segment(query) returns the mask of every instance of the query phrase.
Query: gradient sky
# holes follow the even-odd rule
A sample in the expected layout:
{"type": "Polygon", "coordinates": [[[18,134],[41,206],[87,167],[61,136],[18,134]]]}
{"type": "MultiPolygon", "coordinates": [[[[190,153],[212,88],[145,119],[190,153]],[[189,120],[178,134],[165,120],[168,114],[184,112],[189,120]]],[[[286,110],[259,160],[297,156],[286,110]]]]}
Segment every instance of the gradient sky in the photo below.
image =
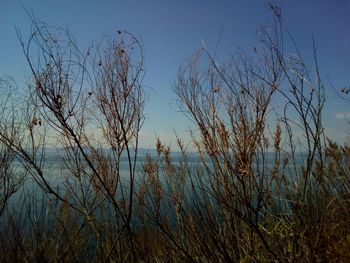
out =
{"type": "MultiPolygon", "coordinates": [[[[54,26],[67,27],[75,37],[80,46],[86,47],[94,40],[98,40],[104,36],[114,34],[119,29],[127,30],[142,38],[144,44],[146,64],[146,73],[144,84],[148,90],[149,98],[146,108],[147,119],[142,130],[142,147],[153,147],[156,135],[168,142],[173,140],[174,129],[183,138],[187,133],[190,123],[178,110],[175,96],[172,89],[179,65],[197,49],[201,47],[203,38],[209,50],[214,50],[222,30],[222,35],[219,47],[219,55],[224,58],[238,46],[250,51],[256,44],[256,31],[259,26],[271,23],[271,14],[266,1],[256,0],[167,0],[55,0],[36,0],[30,1],[0,0],[0,76],[9,75],[14,77],[19,87],[25,88],[25,81],[28,77],[29,71],[16,36],[15,27],[19,28],[25,36],[30,28],[30,20],[23,7],[24,6],[34,14],[36,18],[54,26]]],[[[285,26],[294,36],[303,54],[310,55],[312,50],[312,34],[317,42],[321,71],[325,77],[325,83],[331,84],[338,89],[350,86],[350,0],[280,0],[274,2],[282,8],[285,26]]],[[[348,134],[349,126],[343,117],[350,117],[350,107],[338,98],[332,88],[328,85],[326,109],[324,115],[326,133],[340,142],[345,141],[348,134]]]]}

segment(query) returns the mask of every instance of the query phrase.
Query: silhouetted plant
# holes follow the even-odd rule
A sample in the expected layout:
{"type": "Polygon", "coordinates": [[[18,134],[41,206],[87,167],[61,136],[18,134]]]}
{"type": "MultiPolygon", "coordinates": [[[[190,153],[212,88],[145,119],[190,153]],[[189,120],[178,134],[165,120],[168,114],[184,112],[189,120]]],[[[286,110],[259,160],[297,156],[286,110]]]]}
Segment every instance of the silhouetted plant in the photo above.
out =
{"type": "MultiPolygon", "coordinates": [[[[25,179],[25,171],[16,170],[15,165],[16,157],[14,151],[4,143],[0,142],[0,218],[1,218],[8,202],[11,196],[15,194],[20,188],[25,179]]],[[[2,111],[0,117],[0,121],[6,127],[2,130],[7,134],[8,140],[15,140],[18,135],[16,132],[16,128],[18,125],[14,119],[9,118],[9,115],[14,114],[18,106],[13,99],[16,87],[14,81],[8,77],[0,78],[0,85],[1,99],[0,103],[2,106],[2,111]]]]}
{"type": "MultiPolygon", "coordinates": [[[[286,37],[282,22],[283,16],[278,6],[270,5],[275,20],[271,27],[261,27],[258,32],[259,45],[255,47],[253,57],[240,50],[222,64],[205,45],[180,67],[175,84],[175,90],[181,110],[193,123],[189,146],[177,137],[177,154],[157,139],[154,154],[149,153],[141,160],[138,152],[140,131],[144,118],[143,111],[145,100],[142,84],[144,69],[142,42],[130,33],[117,30],[117,36],[93,44],[85,51],[80,50],[71,33],[48,25],[32,18],[32,33],[27,41],[18,30],[18,36],[31,71],[28,92],[18,97],[15,93],[2,97],[0,121],[0,206],[0,249],[1,261],[21,261],[186,262],[257,262],[266,261],[289,262],[320,261],[349,262],[349,196],[349,145],[342,146],[326,138],[322,123],[322,114],[325,101],[325,90],[318,64],[315,41],[313,41],[313,67],[309,67],[291,36],[286,37]],[[287,39],[294,45],[296,55],[290,55],[285,48],[287,39]],[[278,100],[283,110],[274,115],[274,100],[278,100]],[[11,201],[10,196],[19,204],[16,210],[11,201]],[[127,174],[121,172],[126,162],[127,174]],[[29,180],[23,184],[26,174],[29,180]],[[50,164],[50,157],[56,160],[50,164]]],[[[9,88],[9,82],[0,82],[1,86],[9,88]]]]}
{"type": "Polygon", "coordinates": [[[22,102],[24,110],[18,112],[14,109],[9,118],[14,123],[20,123],[11,130],[5,121],[1,122],[0,140],[21,162],[42,190],[78,212],[95,235],[97,254],[107,259],[117,250],[125,257],[134,257],[128,250],[115,248],[121,239],[129,241],[122,245],[133,251],[132,226],[133,197],[139,134],[143,119],[144,94],[141,83],[143,76],[143,55],[142,46],[138,39],[128,32],[120,31],[117,38],[106,39],[95,44],[85,52],[81,52],[71,34],[63,29],[51,27],[32,18],[32,32],[28,40],[24,40],[20,32],[17,33],[32,74],[28,94],[22,102]],[[52,175],[46,172],[46,151],[49,144],[62,149],[55,153],[64,165],[51,172],[57,173],[59,182],[55,184],[52,175]],[[128,176],[121,176],[120,159],[126,155],[128,163],[128,176]],[[108,213],[113,219],[105,218],[108,213]],[[112,239],[102,239],[108,236],[112,239]]]}
{"type": "MultiPolygon", "coordinates": [[[[346,182],[330,180],[335,167],[340,167],[332,158],[344,159],[348,155],[331,143],[326,143],[321,117],[325,99],[324,88],[318,66],[315,42],[313,42],[314,68],[308,67],[295,44],[297,55],[289,56],[284,49],[285,39],[281,20],[283,15],[276,6],[270,5],[276,21],[271,28],[263,27],[259,30],[260,47],[254,48],[261,59],[253,60],[241,50],[227,62],[220,64],[205,46],[180,68],[175,86],[181,109],[193,122],[195,127],[191,132],[193,146],[197,158],[197,164],[190,167],[186,150],[180,140],[178,146],[181,150],[180,161],[171,161],[170,149],[157,142],[158,154],[156,158],[148,158],[144,166],[144,180],[139,192],[141,216],[146,227],[150,224],[167,238],[166,249],[176,255],[176,261],[255,261],[273,260],[282,261],[315,261],[325,258],[332,261],[331,254],[337,254],[337,260],[346,261],[346,254],[343,249],[349,242],[337,234],[331,237],[324,233],[325,229],[347,228],[347,219],[332,225],[328,216],[340,208],[334,201],[340,199],[347,203],[343,190],[347,191],[346,182]],[[267,126],[271,120],[272,101],[274,97],[280,99],[285,105],[277,120],[276,129],[270,137],[267,126]],[[336,252],[330,240],[337,241],[341,252],[336,252]],[[337,149],[334,156],[329,155],[332,148],[337,149]]],[[[163,252],[161,248],[149,248],[159,257],[163,252]]]]}

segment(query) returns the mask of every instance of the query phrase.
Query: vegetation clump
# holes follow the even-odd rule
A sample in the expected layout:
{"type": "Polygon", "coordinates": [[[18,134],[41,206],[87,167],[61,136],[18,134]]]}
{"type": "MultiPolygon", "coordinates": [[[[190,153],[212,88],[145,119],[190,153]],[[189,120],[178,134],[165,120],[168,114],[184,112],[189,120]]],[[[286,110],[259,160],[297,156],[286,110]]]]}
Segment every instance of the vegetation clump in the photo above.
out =
{"type": "Polygon", "coordinates": [[[350,258],[350,183],[349,175],[350,146],[337,144],[325,136],[321,118],[325,101],[325,87],[322,81],[314,42],[314,66],[309,68],[299,52],[292,56],[285,52],[285,40],[280,9],[271,5],[274,16],[274,25],[259,29],[259,45],[255,49],[257,60],[240,50],[223,64],[204,47],[180,67],[174,86],[180,108],[194,123],[189,146],[177,137],[178,154],[173,154],[170,148],[157,139],[154,153],[141,158],[139,151],[139,133],[144,120],[145,93],[142,84],[144,73],[143,49],[140,40],[128,32],[119,31],[115,38],[105,39],[82,52],[69,32],[49,26],[34,19],[30,38],[26,40],[17,32],[31,72],[31,81],[26,95],[19,97],[13,88],[12,80],[2,79],[0,84],[4,91],[12,90],[1,97],[0,134],[0,257],[1,262],[86,262],[260,262],[264,261],[285,262],[348,262],[350,258]],[[274,98],[281,102],[281,114],[274,119],[272,113],[274,98]]]}

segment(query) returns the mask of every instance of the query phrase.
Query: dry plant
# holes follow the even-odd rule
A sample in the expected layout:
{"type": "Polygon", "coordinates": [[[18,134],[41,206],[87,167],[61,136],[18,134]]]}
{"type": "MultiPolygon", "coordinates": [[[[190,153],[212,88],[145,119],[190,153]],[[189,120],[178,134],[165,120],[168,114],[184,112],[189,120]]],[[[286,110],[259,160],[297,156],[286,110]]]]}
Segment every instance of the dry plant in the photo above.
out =
{"type": "MultiPolygon", "coordinates": [[[[16,157],[13,151],[5,144],[0,142],[0,218],[1,218],[8,202],[11,196],[15,194],[20,188],[25,179],[25,171],[16,170],[15,167],[16,157]]],[[[3,108],[0,117],[0,122],[6,125],[5,131],[9,139],[10,140],[14,140],[17,136],[16,132],[16,128],[18,124],[12,119],[8,118],[9,115],[13,114],[16,109],[15,101],[12,99],[16,90],[15,82],[10,78],[8,77],[0,78],[1,101],[0,102],[3,108]]]]}
{"type": "MultiPolygon", "coordinates": [[[[116,37],[103,39],[82,52],[69,32],[32,19],[32,32],[27,41],[18,30],[18,36],[31,71],[28,94],[2,96],[0,127],[0,206],[0,247],[2,251],[1,260],[56,262],[85,261],[124,262],[302,262],[306,261],[348,262],[350,256],[347,248],[350,244],[349,213],[349,145],[341,146],[326,138],[322,123],[322,113],[326,96],[317,59],[316,44],[313,40],[313,65],[304,59],[293,38],[284,32],[281,10],[270,4],[274,19],[272,27],[261,27],[258,32],[258,43],[252,56],[240,49],[224,63],[220,62],[205,45],[179,69],[175,85],[181,111],[193,122],[190,149],[177,137],[178,154],[173,152],[157,138],[155,153],[148,153],[139,167],[139,134],[144,118],[143,112],[145,97],[142,86],[144,63],[142,44],[139,39],[127,32],[117,31],[116,37]],[[294,45],[293,56],[285,49],[287,39],[294,45]],[[274,120],[274,106],[283,109],[274,120]],[[22,183],[26,175],[35,184],[22,183]],[[18,204],[16,210],[11,203],[11,196],[18,204]],[[123,173],[125,163],[127,172],[123,173]]],[[[1,82],[2,87],[9,87],[9,82],[1,82]]]]}
{"type": "Polygon", "coordinates": [[[180,68],[175,86],[181,109],[193,122],[195,128],[191,131],[194,154],[192,158],[179,139],[180,157],[173,161],[169,148],[157,142],[157,157],[148,157],[144,165],[144,176],[138,194],[141,203],[137,206],[145,232],[153,231],[154,238],[147,238],[146,252],[165,262],[167,253],[171,254],[173,261],[205,262],[276,261],[281,262],[326,261],[345,262],[349,259],[344,249],[349,243],[348,212],[344,211],[348,203],[348,182],[344,168],[348,163],[348,146],[341,147],[326,141],[322,121],[322,113],[325,101],[325,89],[319,69],[316,44],[313,40],[313,67],[308,66],[291,35],[286,36],[295,47],[295,55],[289,55],[285,50],[285,38],[281,10],[270,4],[275,20],[272,27],[262,27],[259,31],[259,45],[254,50],[259,59],[251,58],[241,50],[226,63],[219,63],[205,46],[180,68]],[[281,102],[283,111],[277,118],[275,131],[266,130],[272,121],[273,103],[275,98],[281,102]],[[340,219],[333,223],[331,217],[340,219]],[[191,158],[197,161],[191,163],[191,158]]]}
{"type": "Polygon", "coordinates": [[[0,141],[22,164],[24,169],[44,192],[51,198],[58,200],[78,215],[77,219],[81,228],[89,228],[95,242],[95,254],[106,261],[112,258],[126,259],[130,260],[136,257],[133,241],[133,226],[132,219],[135,175],[138,150],[139,131],[143,121],[144,94],[141,83],[143,78],[143,54],[142,45],[137,38],[128,32],[118,31],[117,36],[94,44],[85,53],[80,50],[72,36],[68,31],[50,26],[37,20],[32,16],[32,30],[29,38],[25,41],[19,30],[17,33],[31,72],[28,94],[22,98],[20,110],[12,107],[7,120],[2,120],[0,130],[0,141]],[[56,157],[62,163],[56,168],[49,167],[46,161],[50,147],[57,149],[56,157]],[[126,158],[128,165],[128,174],[121,174],[121,158],[126,158]]]}

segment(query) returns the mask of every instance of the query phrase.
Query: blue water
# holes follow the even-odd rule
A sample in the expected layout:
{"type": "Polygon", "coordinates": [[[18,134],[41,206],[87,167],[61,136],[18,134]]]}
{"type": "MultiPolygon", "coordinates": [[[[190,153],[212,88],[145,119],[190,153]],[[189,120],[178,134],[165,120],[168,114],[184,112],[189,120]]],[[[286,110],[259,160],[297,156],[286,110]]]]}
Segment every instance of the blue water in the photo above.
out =
{"type": "MultiPolygon", "coordinates": [[[[20,190],[14,194],[8,203],[7,210],[5,211],[4,218],[10,213],[18,215],[19,220],[24,220],[26,213],[31,213],[36,217],[46,217],[51,214],[55,214],[55,210],[60,202],[58,202],[54,195],[46,193],[35,181],[32,175],[28,174],[25,182],[20,190]]],[[[66,190],[66,184],[70,182],[73,186],[77,181],[76,179],[72,180],[72,173],[64,163],[71,161],[66,158],[63,151],[59,149],[48,149],[41,165],[45,178],[52,188],[65,197],[66,190]]],[[[137,182],[141,180],[144,175],[142,165],[145,161],[146,153],[155,159],[157,156],[156,150],[141,150],[136,165],[135,190],[138,186],[137,182]]],[[[129,175],[129,168],[127,156],[122,156],[120,164],[120,176],[125,194],[128,195],[129,175]]],[[[190,167],[190,171],[194,174],[197,169],[203,167],[203,163],[195,153],[189,153],[186,159],[187,163],[190,167]]],[[[266,156],[265,167],[272,172],[274,161],[274,154],[269,152],[266,156]]],[[[171,155],[172,162],[175,168],[178,166],[182,159],[181,153],[176,152],[171,155]]],[[[14,165],[18,173],[23,173],[25,169],[21,166],[19,161],[15,161],[14,165]]],[[[187,198],[199,197],[190,192],[193,188],[187,185],[187,198]]],[[[303,163],[303,155],[299,154],[296,160],[299,164],[303,163]]],[[[120,189],[117,189],[116,199],[121,197],[120,189]]],[[[209,158],[206,160],[211,168],[213,167],[209,158]]],[[[37,176],[36,171],[31,171],[36,178],[37,176]]],[[[204,174],[203,179],[205,181],[209,179],[204,174]]],[[[166,185],[163,179],[160,180],[166,185]]],[[[87,169],[87,173],[92,172],[87,169]]],[[[87,186],[86,190],[90,190],[87,186]]],[[[93,194],[92,187],[90,189],[93,194]]],[[[91,195],[91,199],[95,196],[91,195]]]]}

